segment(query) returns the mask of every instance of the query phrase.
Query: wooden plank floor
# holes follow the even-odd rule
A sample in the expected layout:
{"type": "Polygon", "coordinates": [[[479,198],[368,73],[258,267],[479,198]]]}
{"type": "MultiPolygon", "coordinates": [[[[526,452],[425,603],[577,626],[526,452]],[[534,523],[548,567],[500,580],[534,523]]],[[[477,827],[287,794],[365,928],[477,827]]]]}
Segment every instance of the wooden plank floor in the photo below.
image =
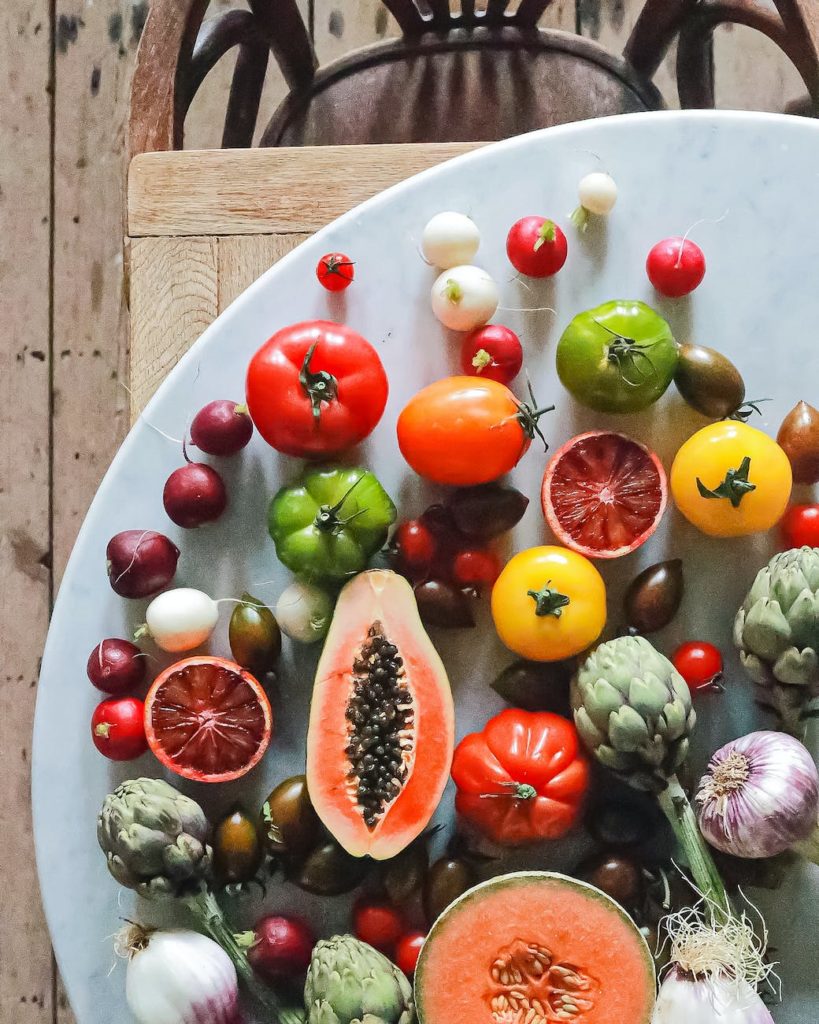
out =
{"type": "MultiPolygon", "coordinates": [[[[5,100],[0,123],[0,592],[0,635],[4,644],[0,677],[0,832],[0,877],[6,886],[0,923],[0,1021],[18,1024],[70,1024],[73,1018],[60,989],[39,904],[33,860],[29,803],[30,734],[39,660],[51,604],[76,533],[100,479],[126,429],[128,397],[122,380],[126,349],[121,243],[124,128],[130,72],[149,0],[5,0],[0,7],[0,82],[5,100]]],[[[776,110],[801,93],[797,77],[771,44],[742,29],[720,34],[717,47],[718,95],[722,105],[776,110]]],[[[379,0],[301,0],[322,63],[358,46],[397,34],[379,0]]],[[[639,0],[555,0],[544,17],[544,25],[589,34],[614,50],[622,46],[641,4],[639,0]]],[[[224,61],[194,103],[187,126],[190,148],[218,146],[230,64],[224,61]]],[[[263,110],[269,115],[284,90],[271,70],[263,110]]],[[[670,104],[674,106],[672,59],[667,60],[657,79],[670,104]]],[[[213,0],[215,10],[240,5],[240,0],[213,0]]],[[[66,685],[84,687],[84,680],[66,680],[66,685]]]]}

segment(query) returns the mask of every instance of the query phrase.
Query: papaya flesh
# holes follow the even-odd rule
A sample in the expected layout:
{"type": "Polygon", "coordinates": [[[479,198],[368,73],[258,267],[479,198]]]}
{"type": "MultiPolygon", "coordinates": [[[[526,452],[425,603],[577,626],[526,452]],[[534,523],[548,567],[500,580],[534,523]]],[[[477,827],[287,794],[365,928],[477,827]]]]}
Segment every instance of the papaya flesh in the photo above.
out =
{"type": "Polygon", "coordinates": [[[451,904],[435,922],[422,948],[415,974],[414,985],[419,1024],[519,1024],[650,1024],[656,989],[655,964],[644,938],[623,909],[599,889],[560,874],[544,872],[520,872],[497,877],[473,887],[451,904]]]}
{"type": "Polygon", "coordinates": [[[344,849],[353,856],[385,860],[395,856],[423,831],[436,809],[448,779],[454,746],[454,707],[446,671],[421,622],[412,588],[404,578],[390,571],[372,570],[359,574],[342,589],[317,670],[312,698],[307,743],[307,783],[311,801],[321,821],[344,849]]]}

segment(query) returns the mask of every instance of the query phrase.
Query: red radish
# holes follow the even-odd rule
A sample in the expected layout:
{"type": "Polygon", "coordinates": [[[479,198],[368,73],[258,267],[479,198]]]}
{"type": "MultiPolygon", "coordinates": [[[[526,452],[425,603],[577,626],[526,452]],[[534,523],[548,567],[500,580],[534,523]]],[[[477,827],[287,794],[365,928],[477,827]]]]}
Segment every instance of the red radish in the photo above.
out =
{"type": "Polygon", "coordinates": [[[132,697],[112,697],[101,702],[94,711],[91,724],[92,738],[97,749],[110,760],[123,761],[131,760],[143,754],[148,748],[144,726],[144,706],[142,701],[132,697]]]}
{"type": "Polygon", "coordinates": [[[563,266],[567,257],[567,240],[561,229],[552,221],[546,218],[537,216],[529,216],[521,219],[512,226],[507,236],[507,254],[510,261],[518,272],[528,277],[543,278],[556,274],[563,266]]]}
{"type": "Polygon", "coordinates": [[[787,548],[792,548],[805,546],[812,547],[819,547],[819,504],[798,504],[790,507],[786,512],[780,524],[780,529],[787,548]]]}
{"type": "Polygon", "coordinates": [[[419,931],[411,931],[402,936],[398,942],[395,951],[395,963],[409,978],[413,977],[426,935],[419,931]]]}
{"type": "Polygon", "coordinates": [[[452,573],[454,582],[460,586],[470,586],[479,588],[492,586],[500,574],[502,566],[497,555],[489,549],[471,548],[460,551],[454,558],[452,573]]]}
{"type": "Polygon", "coordinates": [[[353,281],[355,274],[354,262],[346,254],[339,252],[332,252],[325,255],[320,259],[316,268],[316,275],[321,285],[330,292],[339,292],[345,290],[353,281]]]}
{"type": "Polygon", "coordinates": [[[311,959],[312,950],[316,940],[310,928],[301,919],[271,915],[258,920],[252,932],[241,934],[238,939],[240,945],[247,947],[248,960],[258,976],[270,983],[292,979],[306,971],[311,959]]]}
{"type": "Polygon", "coordinates": [[[393,537],[393,544],[396,560],[401,569],[414,577],[423,575],[428,569],[436,554],[437,546],[434,533],[422,519],[412,519],[399,525],[393,537]]]}
{"type": "Polygon", "coordinates": [[[152,530],[126,530],[115,535],[109,542],[106,549],[107,569],[109,580],[114,591],[121,596],[131,598],[143,598],[155,594],[170,583],[175,575],[180,550],[165,536],[152,530]]]}
{"type": "Polygon", "coordinates": [[[703,690],[723,690],[720,683],[723,669],[723,661],[720,651],[713,644],[702,641],[690,641],[678,646],[672,657],[672,663],[688,685],[692,693],[703,690]]]}
{"type": "Polygon", "coordinates": [[[163,492],[163,504],[168,515],[173,522],[184,528],[195,528],[219,519],[227,507],[227,494],[223,480],[217,471],[210,466],[202,463],[189,462],[171,473],[165,484],[163,492]]]}
{"type": "Polygon", "coordinates": [[[464,339],[461,351],[461,359],[463,372],[469,375],[482,376],[507,385],[516,377],[522,367],[523,353],[520,341],[516,333],[509,328],[499,324],[490,324],[469,333],[464,339]]]}
{"type": "Polygon", "coordinates": [[[648,277],[655,289],[665,296],[674,298],[686,295],[696,289],[703,279],[706,269],[704,253],[693,241],[679,237],[671,237],[658,242],[649,252],[646,263],[646,269],[648,277]]]}
{"type": "Polygon", "coordinates": [[[230,456],[236,454],[249,443],[253,432],[253,424],[246,407],[229,400],[215,400],[203,407],[196,415],[191,424],[190,433],[191,443],[207,454],[218,456],[230,456]]]}
{"type": "Polygon", "coordinates": [[[360,902],[353,910],[353,931],[357,938],[383,952],[391,951],[404,930],[405,922],[399,911],[388,903],[380,902],[360,902]]]}
{"type": "Polygon", "coordinates": [[[89,656],[87,663],[87,675],[92,684],[99,690],[114,695],[120,695],[138,687],[144,681],[147,660],[140,648],[126,639],[108,638],[96,646],[89,656]]]}

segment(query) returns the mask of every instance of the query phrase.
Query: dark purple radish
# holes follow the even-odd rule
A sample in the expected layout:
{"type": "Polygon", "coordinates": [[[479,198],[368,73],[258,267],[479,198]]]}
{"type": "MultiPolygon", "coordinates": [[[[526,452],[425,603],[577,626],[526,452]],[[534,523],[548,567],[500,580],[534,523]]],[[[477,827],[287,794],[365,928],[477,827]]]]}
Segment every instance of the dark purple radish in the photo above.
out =
{"type": "Polygon", "coordinates": [[[234,455],[246,446],[250,440],[253,432],[253,424],[246,407],[229,400],[216,400],[203,407],[193,419],[190,430],[191,443],[207,454],[222,456],[234,455]]]}
{"type": "Polygon", "coordinates": [[[112,695],[122,695],[139,687],[144,680],[146,672],[146,657],[136,645],[126,639],[110,638],[104,640],[94,648],[88,659],[87,666],[88,678],[97,689],[112,695]]]}
{"type": "Polygon", "coordinates": [[[259,919],[252,932],[241,933],[237,937],[239,944],[247,949],[248,959],[256,974],[270,984],[304,975],[310,963],[312,951],[315,944],[315,936],[307,924],[297,918],[273,915],[259,919]]]}
{"type": "Polygon", "coordinates": [[[170,583],[174,576],[180,552],[170,539],[158,532],[147,530],[128,530],[117,534],[109,542],[106,549],[107,569],[109,580],[114,591],[121,596],[131,598],[142,598],[154,595],[170,583]]]}
{"type": "Polygon", "coordinates": [[[167,479],[163,492],[163,502],[166,512],[173,522],[184,528],[194,528],[218,520],[227,507],[227,493],[223,480],[216,470],[203,463],[189,462],[173,472],[167,479]]]}

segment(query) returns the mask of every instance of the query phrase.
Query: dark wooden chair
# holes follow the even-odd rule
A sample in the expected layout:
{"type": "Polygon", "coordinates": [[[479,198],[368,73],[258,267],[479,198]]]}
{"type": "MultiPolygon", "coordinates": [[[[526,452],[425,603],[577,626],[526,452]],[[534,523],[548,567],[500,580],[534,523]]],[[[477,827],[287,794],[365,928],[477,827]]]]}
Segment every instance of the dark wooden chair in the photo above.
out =
{"type": "Polygon", "coordinates": [[[538,29],[537,22],[551,0],[520,0],[512,11],[508,0],[487,0],[484,10],[476,10],[475,0],[461,0],[456,14],[448,0],[383,0],[402,30],[402,38],[364,48],[320,69],[296,0],[248,0],[248,10],[233,10],[205,22],[209,0],[153,0],[140,47],[133,80],[129,137],[131,153],[183,148],[185,117],[192,100],[208,73],[231,49],[238,48],[221,144],[227,149],[252,145],[270,53],[276,59],[290,90],[260,137],[263,146],[495,140],[537,128],[597,116],[663,108],[663,99],[651,80],[674,38],[678,40],[678,89],[683,107],[714,106],[713,31],[723,23],[744,24],[769,36],[793,62],[807,86],[813,113],[819,113],[819,0],[776,0],[776,13],[759,0],[648,0],[621,55],[613,55],[593,41],[568,33],[538,29]]]}

